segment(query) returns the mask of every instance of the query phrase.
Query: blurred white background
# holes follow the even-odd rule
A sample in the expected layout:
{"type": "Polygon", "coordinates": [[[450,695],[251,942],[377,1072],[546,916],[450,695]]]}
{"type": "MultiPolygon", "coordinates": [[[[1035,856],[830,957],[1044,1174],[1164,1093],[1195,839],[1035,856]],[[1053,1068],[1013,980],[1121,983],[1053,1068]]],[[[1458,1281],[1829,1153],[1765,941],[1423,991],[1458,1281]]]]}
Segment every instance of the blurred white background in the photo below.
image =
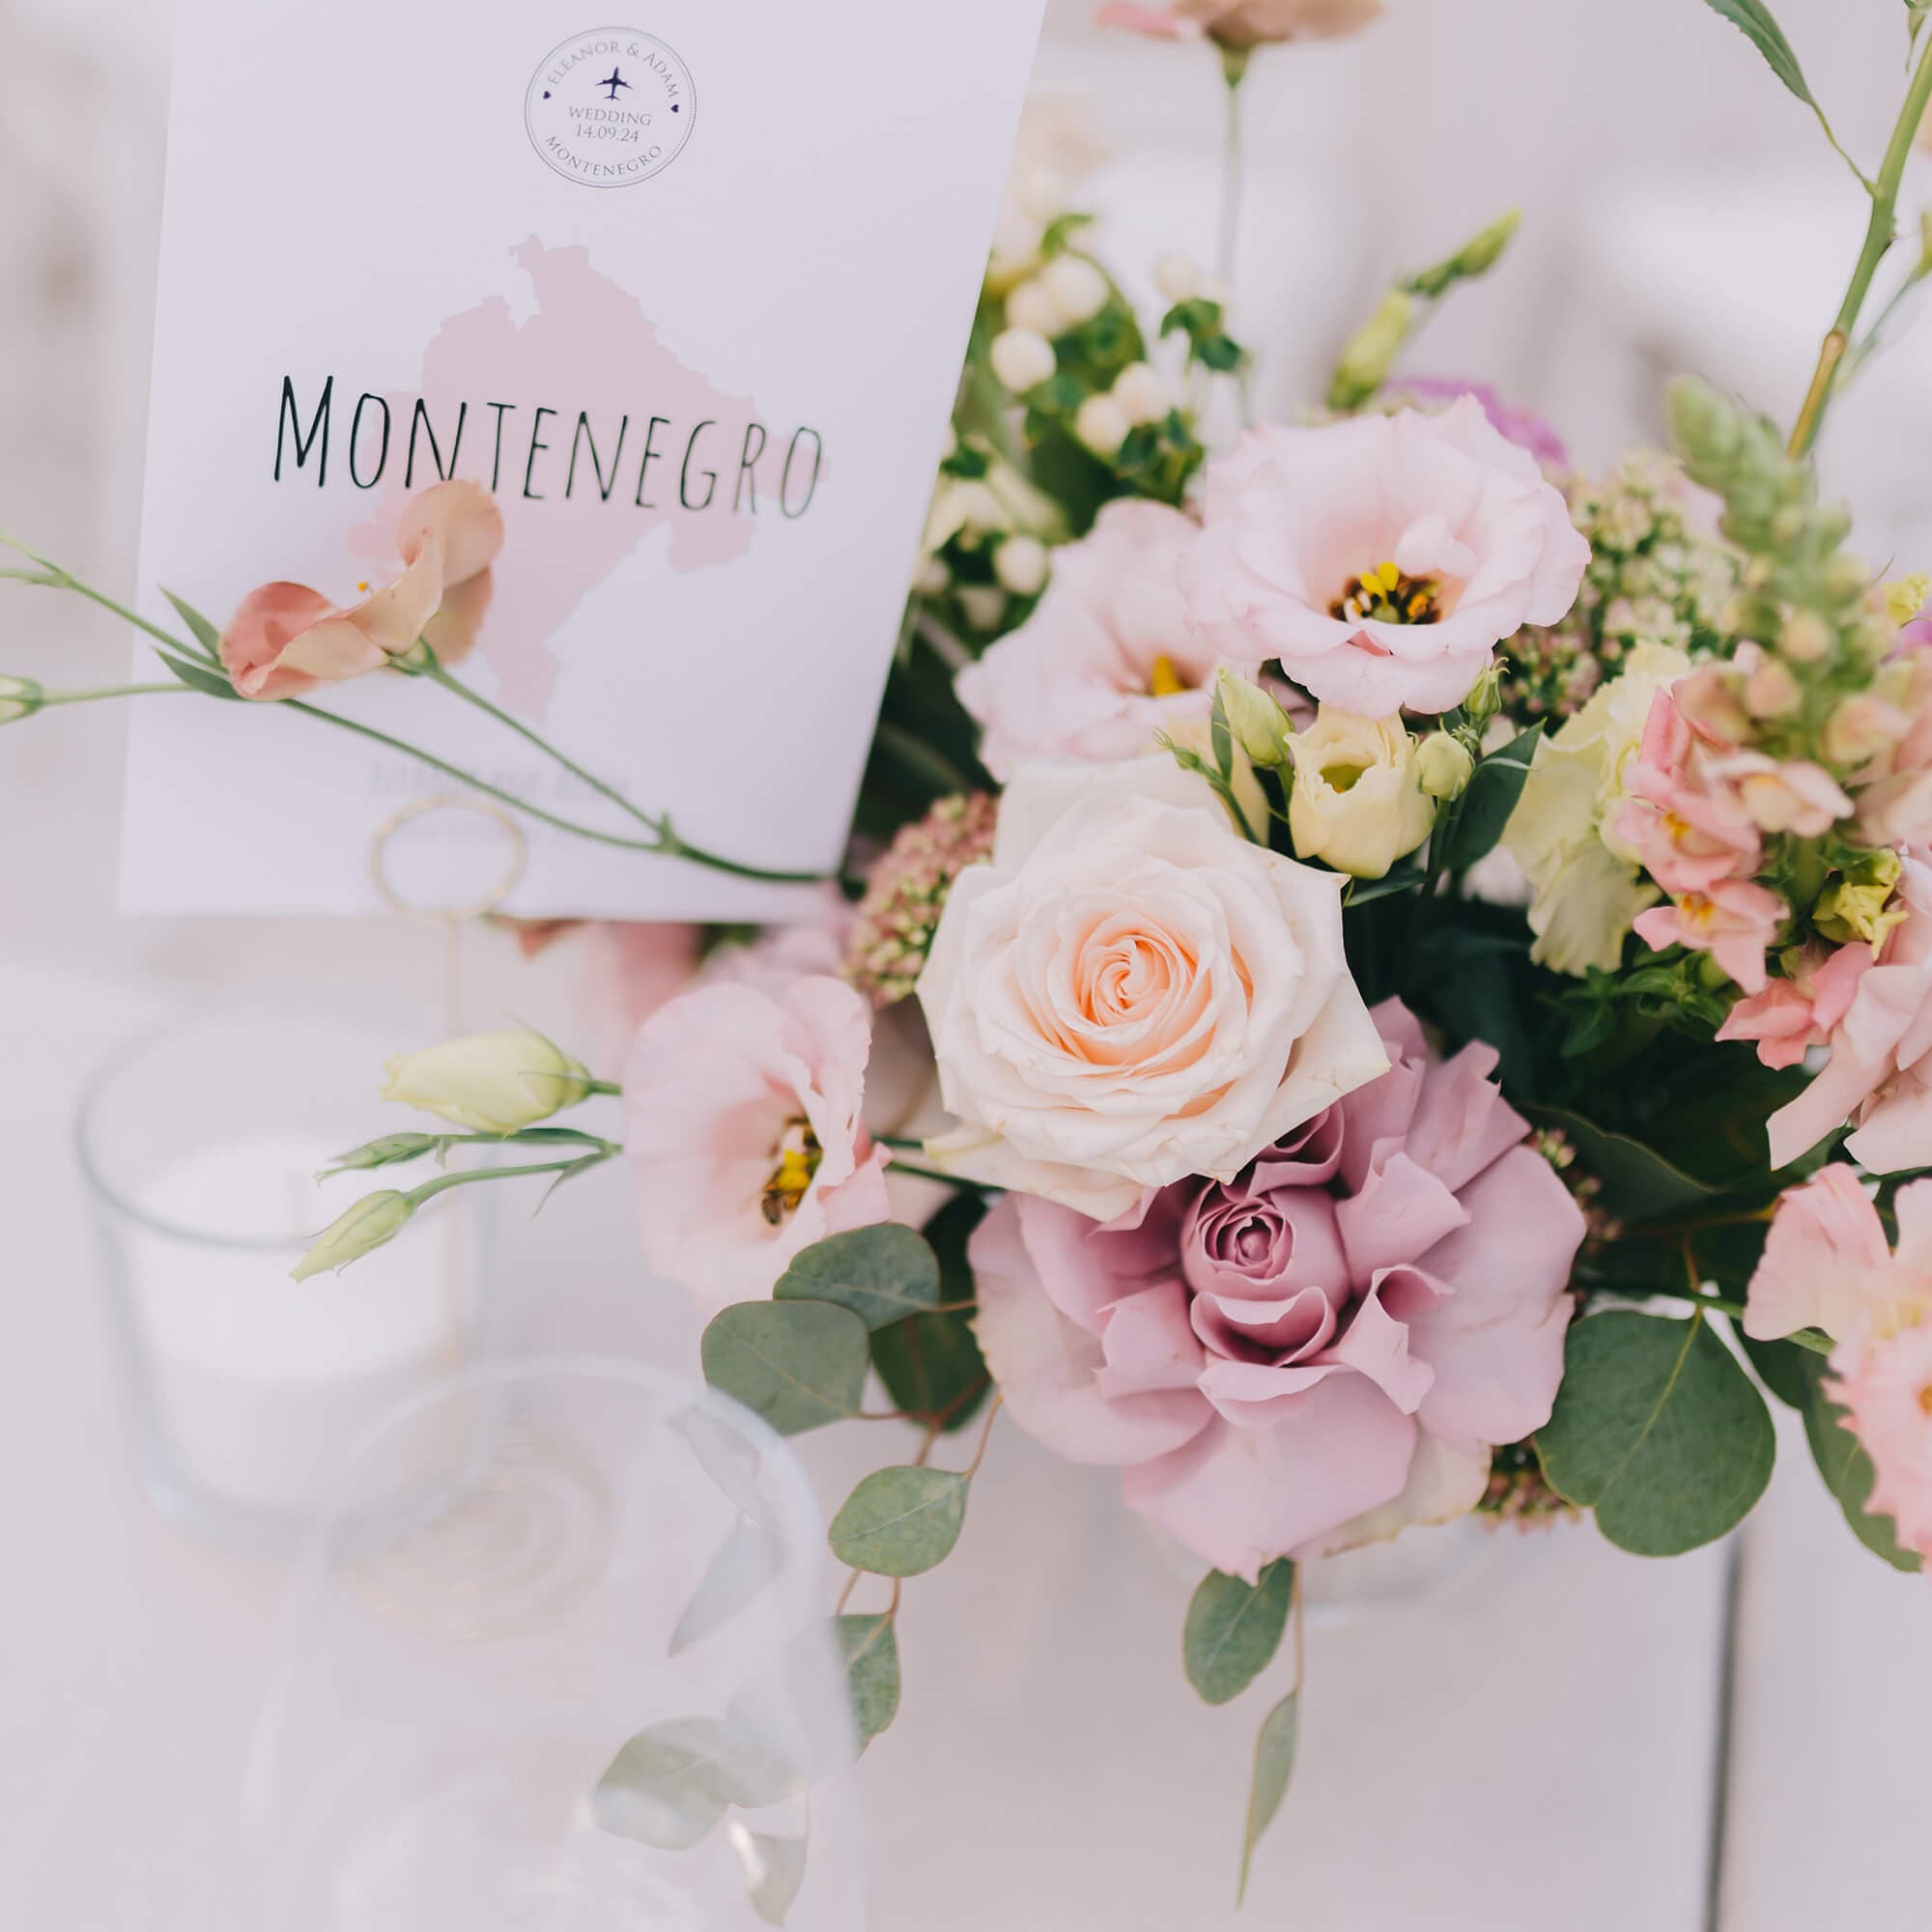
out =
{"type": "MultiPolygon", "coordinates": [[[[1263,1870],[1321,1926],[1810,1927],[1923,1925],[1912,1804],[1922,1805],[1926,1679],[1895,1673],[1932,1601],[1870,1564],[1831,1520],[1800,1445],[1791,1446],[1747,1551],[1729,1797],[1718,1787],[1723,1566],[1716,1557],[1664,1572],[1606,1553],[1527,1583],[1513,1632],[1452,1656],[1337,1643],[1331,1710],[1313,1719],[1303,1778],[1336,1780],[1328,1805],[1297,1795],[1263,1870]],[[1461,1794],[1407,1842],[1357,1845],[1375,1881],[1338,1870],[1335,1833],[1366,1809],[1428,1804],[1457,1780],[1461,1794]]],[[[1548,414],[1591,466],[1654,434],[1662,379],[1693,365],[1788,420],[1861,241],[1862,199],[1805,111],[1701,0],[1390,0],[1387,18],[1354,43],[1264,54],[1250,84],[1251,169],[1237,328],[1265,356],[1265,398],[1278,407],[1316,390],[1341,339],[1393,271],[1434,260],[1507,206],[1526,216],[1504,270],[1453,299],[1410,360],[1416,370],[1480,377],[1548,414]]],[[[248,1699],[239,1690],[279,1579],[187,1549],[147,1515],[127,1475],[85,1252],[0,1248],[0,1520],[9,1527],[0,1630],[0,1923],[83,1932],[208,1925],[248,1699]]],[[[933,1716],[900,1723],[879,1803],[886,1932],[1004,1921],[1025,1932],[1223,1925],[1226,1864],[1237,1795],[1245,1743],[1224,1729],[1190,1759],[1135,1738],[1094,1766],[1074,1728],[1116,1720],[1129,1689],[1078,1668],[997,1666],[1038,1634],[1011,1592],[1053,1589],[1069,1552],[1038,1520],[954,1588],[951,1650],[908,1651],[933,1716]],[[1035,1802],[1000,1806],[1001,1726],[1053,1696],[1065,1734],[1034,1755],[1035,1802]],[[1123,1907],[1089,1864],[1097,1851],[1040,1808],[1090,1778],[1122,1843],[1096,1855],[1135,1876],[1123,1907]],[[1179,1783],[1169,1843],[1215,1861],[1200,1885],[1165,1892],[1155,1778],[1179,1783]],[[972,1792],[981,1855],[952,1872],[932,1807],[972,1792]],[[919,1859],[945,1877],[956,1917],[905,1906],[919,1859]],[[1198,1918],[1155,1899],[1213,1896],[1198,1918]]],[[[170,0],[0,0],[0,525],[120,593],[129,589],[165,120],[170,0]]],[[[87,1058],[113,1033],[170,1000],[211,1001],[271,973],[439,984],[440,937],[399,923],[123,922],[114,912],[121,724],[100,709],[47,717],[0,740],[0,1009],[6,1033],[0,1227],[71,1194],[64,1129],[87,1058]]],[[[1130,279],[1168,247],[1212,253],[1221,87],[1207,54],[1094,34],[1087,0],[1051,0],[1041,82],[1086,96],[1115,156],[1095,182],[1106,255],[1130,279]]],[[[1866,552],[1909,569],[1932,563],[1932,332],[1893,352],[1835,417],[1823,464],[1831,486],[1856,497],[1866,552]]],[[[1847,145],[1873,164],[1905,85],[1901,0],[1780,0],[1778,13],[1847,145]]],[[[128,651],[118,628],[77,603],[18,590],[0,602],[0,669],[77,683],[116,679],[128,651]]],[[[608,1201],[602,1235],[555,1254],[547,1338],[621,1342],[622,1218],[608,1201]]],[[[1198,1718],[1163,1679],[1182,1589],[1141,1611],[1102,1609],[1142,1644],[1162,1727],[1198,1718]]],[[[475,948],[479,1004],[499,980],[540,1024],[568,1009],[557,971],[515,978],[500,949],[475,948]]],[[[919,7],[908,0],[903,63],[908,87],[945,85],[919,66],[919,7]]],[[[1067,1482],[1010,1442],[1011,1485],[1067,1482]]],[[[1932,164],[1914,160],[1906,207],[1932,196],[1932,164]]],[[[78,1244],[78,1215],[41,1224],[78,1244]]],[[[1062,1489],[1104,1510],[1104,1488],[1062,1489]]]]}

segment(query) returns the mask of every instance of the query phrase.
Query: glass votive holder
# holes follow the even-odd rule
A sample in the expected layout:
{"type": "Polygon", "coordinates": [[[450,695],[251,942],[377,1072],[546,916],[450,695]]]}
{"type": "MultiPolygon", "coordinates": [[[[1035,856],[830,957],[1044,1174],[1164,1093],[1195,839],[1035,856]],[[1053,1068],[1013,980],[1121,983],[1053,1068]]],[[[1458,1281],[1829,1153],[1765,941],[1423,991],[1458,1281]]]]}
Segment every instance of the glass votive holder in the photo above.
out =
{"type": "MultiPolygon", "coordinates": [[[[377,1136],[385,1124],[377,1099],[384,1063],[422,1030],[407,1016],[240,1010],[155,1031],[114,1055],[96,1075],[77,1120],[77,1155],[91,1192],[142,1473],[163,1511],[226,1545],[268,1555],[293,1549],[322,1508],[346,1445],[398,1402],[470,1359],[488,1344],[490,1185],[451,1190],[385,1245],[338,1274],[290,1278],[315,1235],[362,1195],[394,1182],[379,1171],[316,1179],[333,1157],[377,1136]]],[[[365,1472],[352,1509],[374,1518],[414,1505],[451,1475],[462,1447],[419,1440],[365,1472]]]]}
{"type": "Polygon", "coordinates": [[[407,1401],[343,1456],[343,1494],[354,1501],[374,1469],[424,1438],[471,1442],[470,1482],[374,1542],[347,1518],[325,1517],[294,1571],[270,1687],[249,1755],[240,1834],[242,1879],[222,1932],[862,1932],[867,1920],[863,1813],[843,1663],[826,1608],[824,1521],[798,1459],[761,1421],[701,1384],[613,1358],[518,1358],[478,1365],[407,1401]]]}

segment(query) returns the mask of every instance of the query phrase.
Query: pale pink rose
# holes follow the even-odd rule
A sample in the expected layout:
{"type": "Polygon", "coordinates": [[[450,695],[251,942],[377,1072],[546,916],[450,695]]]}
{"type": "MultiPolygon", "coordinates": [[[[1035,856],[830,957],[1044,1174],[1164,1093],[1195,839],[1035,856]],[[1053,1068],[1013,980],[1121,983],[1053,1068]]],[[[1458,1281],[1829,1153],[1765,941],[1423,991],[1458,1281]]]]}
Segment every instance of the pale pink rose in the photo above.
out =
{"type": "Polygon", "coordinates": [[[345,611],[306,586],[284,582],[267,584],[245,597],[219,641],[219,658],[240,696],[271,701],[300,696],[320,685],[357,677],[408,653],[424,638],[446,665],[466,656],[487,611],[491,589],[490,567],[503,544],[503,521],[494,497],[480,484],[460,480],[436,484],[410,500],[400,520],[396,546],[404,568],[395,580],[345,611]]]}
{"type": "Polygon", "coordinates": [[[1494,1445],[1523,1438],[1548,1420],[1562,1373],[1570,1268],[1584,1233],[1582,1214],[1489,1078],[1497,1056],[1479,1044],[1440,1063],[1408,1011],[1393,1001],[1376,1010],[1392,1067],[1222,1183],[1196,1178],[1147,1195],[1106,1227],[1038,1197],[1007,1195],[973,1238],[980,1339],[1009,1410],[1022,1428],[1074,1462],[1124,1465],[1125,1499],[1209,1565],[1250,1578],[1276,1557],[1316,1555],[1467,1512],[1484,1493],[1494,1445]]]}
{"type": "Polygon", "coordinates": [[[1459,703],[1492,663],[1495,645],[1527,623],[1555,625],[1573,605],[1591,551],[1533,457],[1495,431],[1475,397],[1463,397],[1444,412],[1366,415],[1313,428],[1259,427],[1207,471],[1202,492],[1204,529],[1180,560],[1180,587],[1208,646],[1229,663],[1254,667],[1278,658],[1285,673],[1323,701],[1376,719],[1399,710],[1437,713],[1459,703]]]}
{"type": "Polygon", "coordinates": [[[1633,924],[1637,934],[1652,950],[1662,951],[1674,944],[1708,952],[1747,994],[1757,994],[1769,983],[1764,955],[1789,912],[1782,900],[1763,887],[1743,880],[1726,879],[1638,915],[1633,924]]]}
{"type": "Polygon", "coordinates": [[[1151,501],[1132,498],[1103,508],[1089,537],[1056,551],[1052,582],[1030,619],[960,671],[954,686],[963,706],[982,728],[980,759],[1003,783],[1022,762],[1104,762],[1140,756],[1153,748],[1156,734],[1208,715],[1215,658],[1189,623],[1177,580],[1178,559],[1199,530],[1182,513],[1151,501]]]}
{"type": "Polygon", "coordinates": [[[1826,1044],[1850,1006],[1863,973],[1874,963],[1869,946],[1856,943],[1834,948],[1814,944],[1804,950],[1788,978],[1770,980],[1761,991],[1736,1002],[1716,1036],[1719,1040],[1755,1040],[1760,1061],[1768,1067],[1782,1068],[1801,1064],[1809,1048],[1826,1044]]]}
{"type": "Polygon", "coordinates": [[[1894,1520],[1898,1544],[1932,1564],[1932,1321],[1922,1320],[1889,1340],[1873,1343],[1855,1353],[1840,1350],[1832,1357],[1837,1378],[1826,1384],[1829,1394],[1847,1410],[1847,1425],[1872,1460],[1875,1481],[1865,1508],[1894,1520]]]}
{"type": "Polygon", "coordinates": [[[929,1021],[945,1104],[960,1127],[926,1146],[928,1160],[952,1175],[1044,1196],[1100,1220],[1122,1213],[1144,1190],[1198,1174],[1231,1179],[1256,1153],[1385,1068],[1382,1043],[1349,973],[1341,937],[1341,875],[1301,865],[1238,837],[1205,781],[1162,755],[1091,768],[1023,766],[1003,797],[993,863],[966,867],[954,882],[916,992],[929,1021]]]}
{"type": "Polygon", "coordinates": [[[830,1235],[888,1218],[887,1150],[874,1146],[862,1119],[870,1037],[869,1009],[856,990],[838,979],[807,976],[775,994],[745,983],[702,985],[661,1008],[639,1031],[624,1075],[625,1143],[635,1178],[643,1252],[649,1264],[714,1308],[765,1295],[797,1252],[830,1235]]]}
{"type": "Polygon", "coordinates": [[[1097,11],[1095,23],[1168,40],[1200,38],[1205,33],[1231,49],[1247,49],[1263,43],[1339,37],[1355,31],[1380,15],[1382,0],[1175,0],[1172,6],[1136,4],[1136,0],[1112,0],[1097,11]]]}
{"type": "Polygon", "coordinates": [[[1932,868],[1922,857],[1906,855],[1897,893],[1908,917],[1887,934],[1877,964],[1861,974],[1850,1004],[1830,1033],[1831,1058],[1807,1088],[1767,1122],[1773,1168],[1786,1166],[1849,1119],[1859,1124],[1845,1144],[1850,1157],[1876,1174],[1932,1166],[1932,868]]]}

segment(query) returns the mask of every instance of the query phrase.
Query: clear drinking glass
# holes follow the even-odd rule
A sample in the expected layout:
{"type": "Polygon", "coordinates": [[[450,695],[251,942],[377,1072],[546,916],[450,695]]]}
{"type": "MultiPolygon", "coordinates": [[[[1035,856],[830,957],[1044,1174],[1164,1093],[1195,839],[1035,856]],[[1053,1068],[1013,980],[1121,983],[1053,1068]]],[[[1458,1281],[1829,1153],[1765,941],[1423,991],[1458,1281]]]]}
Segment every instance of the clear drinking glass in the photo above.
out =
{"type": "Polygon", "coordinates": [[[794,1932],[862,1932],[864,1848],[844,1672],[823,1605],[823,1521],[796,1457],[760,1421],[708,1389],[628,1362],[569,1358],[481,1365],[403,1405],[351,1453],[341,1474],[350,1498],[404,1447],[427,1438],[471,1445],[470,1481],[376,1547],[341,1515],[319,1528],[291,1586],[274,1686],[258,1729],[242,1811],[248,1884],[234,1907],[233,1932],[732,1932],[783,1923],[794,1932]]]}
{"type": "MultiPolygon", "coordinates": [[[[399,1401],[470,1359],[488,1344],[489,1186],[457,1190],[347,1272],[295,1283],[289,1273],[318,1231],[385,1177],[362,1171],[316,1183],[317,1169],[384,1129],[377,1094],[385,1059],[425,1033],[421,1016],[332,1013],[304,1008],[292,1012],[229,1012],[154,1031],[114,1055],[93,1080],[77,1122],[77,1155],[91,1189],[143,1473],[161,1508],[223,1542],[264,1554],[294,1549],[326,1498],[345,1445],[399,1401]]],[[[364,1515],[408,1506],[449,1477],[440,1444],[419,1444],[385,1466],[368,1466],[354,1506],[364,1515]]]]}

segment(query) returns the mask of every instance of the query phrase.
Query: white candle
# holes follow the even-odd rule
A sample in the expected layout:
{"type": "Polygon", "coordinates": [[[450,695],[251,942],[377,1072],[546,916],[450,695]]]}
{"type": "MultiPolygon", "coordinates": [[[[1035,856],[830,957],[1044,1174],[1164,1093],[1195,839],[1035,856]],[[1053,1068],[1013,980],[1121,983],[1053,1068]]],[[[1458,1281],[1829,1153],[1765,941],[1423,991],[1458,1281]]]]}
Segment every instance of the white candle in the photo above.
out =
{"type": "MultiPolygon", "coordinates": [[[[382,1174],[351,1173],[317,1185],[313,1175],[330,1154],[359,1138],[355,1126],[330,1136],[290,1132],[198,1147],[156,1170],[132,1199],[139,1215],[122,1234],[132,1316],[150,1356],[155,1425],[182,1481],[213,1501],[278,1514],[306,1512],[330,1500],[347,1454],[366,1428],[398,1402],[460,1361],[474,1286],[458,1254],[463,1197],[439,1201],[394,1241],[341,1272],[298,1283],[288,1277],[306,1241],[360,1195],[385,1183],[382,1174]]],[[[384,1501],[423,1476],[427,1446],[364,1473],[353,1507],[384,1501]]]]}

